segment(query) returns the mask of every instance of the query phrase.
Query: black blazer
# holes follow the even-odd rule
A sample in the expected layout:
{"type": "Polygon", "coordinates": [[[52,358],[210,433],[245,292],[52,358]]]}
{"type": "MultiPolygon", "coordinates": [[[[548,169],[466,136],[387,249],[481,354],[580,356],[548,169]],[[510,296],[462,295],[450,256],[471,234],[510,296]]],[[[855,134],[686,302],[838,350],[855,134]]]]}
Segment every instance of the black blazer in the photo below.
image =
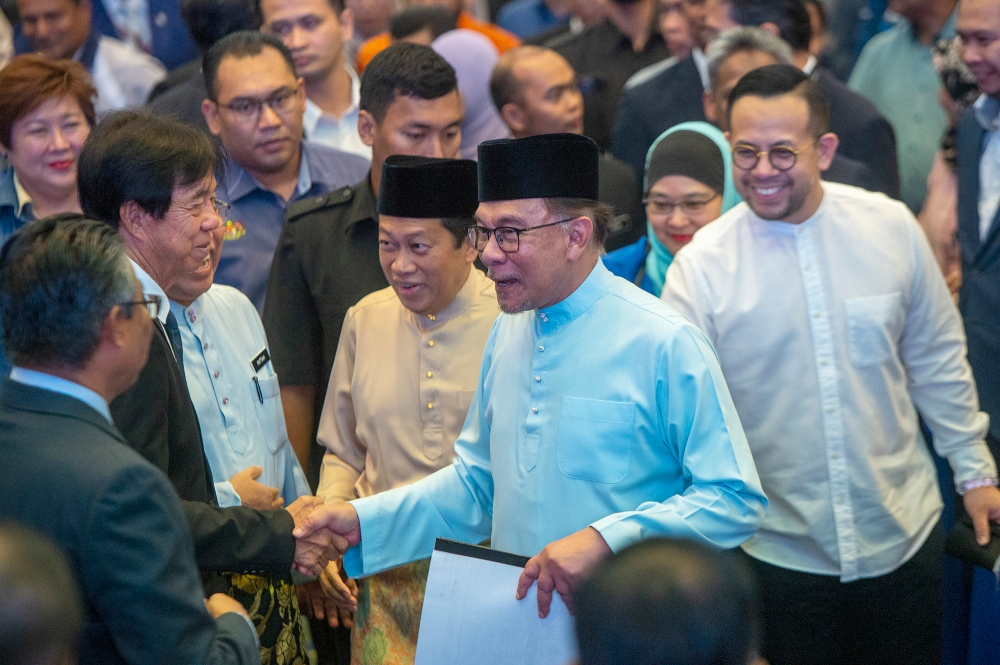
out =
{"type": "Polygon", "coordinates": [[[645,82],[623,91],[615,120],[611,143],[611,154],[634,169],[641,186],[647,151],[660,134],[674,125],[687,121],[706,121],[702,100],[703,86],[693,57],[689,56],[645,82]]]}
{"type": "Polygon", "coordinates": [[[127,447],[119,432],[93,408],[74,398],[4,379],[0,389],[0,517],[21,524],[50,537],[66,553],[84,601],[85,619],[80,658],[82,664],[260,663],[253,631],[241,616],[228,613],[215,622],[205,609],[191,536],[177,496],[164,474],[127,447]]]}
{"type": "MultiPolygon", "coordinates": [[[[976,119],[970,106],[962,116],[957,131],[958,215],[958,235],[962,258],[962,283],[959,293],[959,308],[963,317],[968,343],[968,357],[978,389],[981,408],[990,415],[990,431],[995,439],[1000,439],[1000,227],[1000,214],[995,216],[985,241],[980,241],[978,203],[979,189],[979,164],[985,131],[976,119]]],[[[991,452],[1000,460],[1000,450],[994,445],[991,452]]]]}
{"type": "Polygon", "coordinates": [[[880,191],[895,199],[900,197],[900,188],[895,136],[890,124],[867,99],[851,90],[825,69],[818,67],[813,72],[812,77],[827,97],[830,109],[830,130],[840,138],[838,154],[861,163],[868,167],[868,184],[860,185],[872,191],[880,191]]]}
{"type": "MultiPolygon", "coordinates": [[[[111,403],[111,412],[128,444],[167,475],[182,500],[182,506],[194,536],[198,567],[202,570],[238,572],[261,571],[281,579],[289,578],[294,556],[293,519],[286,510],[259,511],[244,507],[219,508],[217,504],[212,476],[205,456],[198,420],[186,386],[164,335],[153,333],[148,360],[135,384],[111,403]]],[[[206,591],[220,590],[206,579],[206,591]]]]}

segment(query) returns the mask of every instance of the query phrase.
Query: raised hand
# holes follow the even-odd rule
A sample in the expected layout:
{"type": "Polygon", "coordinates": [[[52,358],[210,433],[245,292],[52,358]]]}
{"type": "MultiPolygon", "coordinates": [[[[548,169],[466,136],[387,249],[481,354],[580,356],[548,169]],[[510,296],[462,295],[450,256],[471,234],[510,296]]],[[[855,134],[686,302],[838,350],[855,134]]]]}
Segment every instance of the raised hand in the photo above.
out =
{"type": "Polygon", "coordinates": [[[284,500],[278,496],[278,489],[261,484],[256,479],[262,474],[263,470],[261,466],[251,466],[235,474],[229,481],[240,498],[242,505],[259,510],[278,509],[282,507],[284,500]]]}
{"type": "Polygon", "coordinates": [[[537,581],[538,587],[537,597],[539,616],[544,619],[549,614],[553,591],[559,593],[570,612],[574,612],[574,595],[582,579],[594,564],[604,557],[611,554],[611,550],[599,532],[591,527],[589,527],[549,544],[537,555],[528,561],[519,579],[516,595],[517,600],[522,600],[533,583],[537,581]]]}

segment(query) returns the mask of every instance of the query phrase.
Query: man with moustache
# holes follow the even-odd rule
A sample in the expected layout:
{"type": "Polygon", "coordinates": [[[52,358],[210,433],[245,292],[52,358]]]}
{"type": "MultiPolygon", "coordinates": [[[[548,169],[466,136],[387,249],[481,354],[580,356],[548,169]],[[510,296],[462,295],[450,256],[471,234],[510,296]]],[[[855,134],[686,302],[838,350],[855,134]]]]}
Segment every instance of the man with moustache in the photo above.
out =
{"type": "Polygon", "coordinates": [[[571,133],[484,142],[479,148],[479,207],[469,236],[495,284],[501,314],[488,339],[470,412],[456,444],[454,463],[413,484],[354,501],[320,507],[298,534],[323,526],[343,535],[352,547],[344,556],[345,569],[351,575],[367,575],[430,555],[436,536],[476,543],[492,535],[492,547],[530,557],[515,592],[520,599],[537,580],[539,615],[547,617],[554,591],[572,608],[574,592],[582,576],[601,558],[641,539],[661,534],[697,540],[716,548],[734,547],[754,533],[766,506],[741,428],[713,352],[702,333],[662,302],[610,273],[599,260],[610,212],[597,199],[598,147],[591,139],[571,133]]]}
{"type": "Polygon", "coordinates": [[[748,438],[770,506],[760,529],[742,548],[760,581],[764,626],[762,656],[774,665],[823,663],[940,663],[941,643],[943,533],[939,521],[942,507],[935,464],[921,433],[917,412],[932,432],[935,450],[948,461],[981,546],[989,542],[989,520],[1000,521],[997,468],[984,442],[989,418],[980,412],[959,315],[922,230],[904,204],[861,189],[819,180],[837,147],[837,137],[828,131],[828,108],[817,83],[792,65],[771,65],[748,72],[730,93],[727,111],[737,187],[745,202],[697,233],[669,267],[663,298],[706,332],[715,349],[748,438]]]}
{"type": "Polygon", "coordinates": [[[208,97],[201,105],[209,130],[219,137],[227,155],[225,172],[217,194],[230,205],[226,216],[224,238],[229,244],[217,272],[217,282],[239,288],[262,313],[271,263],[280,236],[286,209],[295,202],[344,187],[361,179],[370,167],[367,158],[303,140],[303,123],[306,95],[304,80],[296,76],[293,55],[277,36],[253,31],[241,31],[223,37],[205,53],[203,68],[208,97]]]}

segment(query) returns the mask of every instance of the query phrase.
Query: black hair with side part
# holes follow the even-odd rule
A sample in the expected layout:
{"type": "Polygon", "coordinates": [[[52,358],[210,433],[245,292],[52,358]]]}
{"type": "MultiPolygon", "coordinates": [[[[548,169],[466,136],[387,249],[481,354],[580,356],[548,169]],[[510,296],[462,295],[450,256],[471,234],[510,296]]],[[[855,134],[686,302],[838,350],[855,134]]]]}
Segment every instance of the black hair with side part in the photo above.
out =
{"type": "Polygon", "coordinates": [[[809,111],[809,128],[814,137],[818,138],[829,131],[829,105],[825,95],[817,83],[794,65],[784,64],[775,64],[758,68],[746,74],[731,91],[728,98],[727,119],[731,128],[732,111],[738,99],[747,96],[755,96],[763,98],[772,98],[790,94],[797,95],[806,101],[809,111]]]}
{"type": "Polygon", "coordinates": [[[220,177],[223,163],[221,145],[196,128],[169,117],[155,116],[146,110],[127,110],[109,114],[92,130],[81,152],[78,171],[78,188],[81,207],[87,216],[119,228],[121,206],[132,200],[155,218],[161,219],[170,206],[174,189],[191,185],[213,173],[220,177]]]}
{"type": "Polygon", "coordinates": [[[366,67],[361,80],[359,109],[370,113],[379,124],[384,118],[390,105],[400,96],[414,97],[426,100],[437,99],[457,90],[457,79],[454,69],[430,47],[398,41],[377,54],[366,67]]]}
{"type": "Polygon", "coordinates": [[[228,34],[208,49],[203,58],[202,70],[209,99],[217,101],[217,92],[216,88],[218,68],[224,58],[231,57],[240,59],[260,55],[265,47],[271,47],[280,53],[294,77],[296,71],[292,54],[285,44],[277,36],[257,31],[245,30],[228,34]]]}
{"type": "Polygon", "coordinates": [[[429,31],[432,40],[449,31],[457,28],[457,21],[455,15],[446,8],[431,5],[410,7],[392,17],[390,25],[390,34],[394,42],[404,39],[425,29],[429,31]]]}
{"type": "Polygon", "coordinates": [[[740,25],[758,27],[765,23],[771,23],[777,26],[780,38],[787,43],[795,51],[804,51],[808,49],[812,35],[808,11],[803,0],[731,0],[731,19],[740,25]]]}
{"type": "Polygon", "coordinates": [[[180,12],[185,24],[195,41],[202,55],[223,37],[238,31],[260,30],[261,20],[255,0],[180,0],[180,12]]]}

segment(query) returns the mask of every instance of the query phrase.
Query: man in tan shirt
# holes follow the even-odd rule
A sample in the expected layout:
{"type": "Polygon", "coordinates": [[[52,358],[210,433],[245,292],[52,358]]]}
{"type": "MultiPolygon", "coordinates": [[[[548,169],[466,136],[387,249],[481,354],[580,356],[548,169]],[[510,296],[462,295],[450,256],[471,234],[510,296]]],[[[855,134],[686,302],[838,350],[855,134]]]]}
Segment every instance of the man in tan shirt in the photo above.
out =
{"type": "MultiPolygon", "coordinates": [[[[472,265],[477,255],[466,233],[478,205],[475,161],[396,156],[385,160],[378,199],[380,262],[391,287],[368,295],[347,312],[316,438],[326,449],[318,493],[327,502],[348,501],[411,483],[451,463],[454,443],[460,433],[476,387],[484,345],[499,311],[493,283],[472,265]]],[[[352,662],[361,662],[362,650],[387,648],[387,662],[413,661],[428,564],[426,560],[365,579],[358,600],[366,621],[352,630],[352,662]]]]}

